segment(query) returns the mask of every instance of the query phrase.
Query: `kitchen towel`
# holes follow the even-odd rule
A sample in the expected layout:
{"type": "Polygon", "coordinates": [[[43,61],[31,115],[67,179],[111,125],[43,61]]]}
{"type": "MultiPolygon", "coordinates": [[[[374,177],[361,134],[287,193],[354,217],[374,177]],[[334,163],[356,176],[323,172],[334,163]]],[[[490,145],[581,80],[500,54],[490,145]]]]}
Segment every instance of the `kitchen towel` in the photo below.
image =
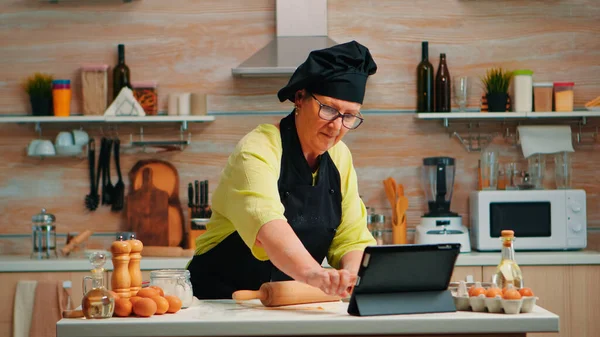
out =
{"type": "Polygon", "coordinates": [[[14,299],[13,318],[13,337],[29,337],[33,309],[37,282],[32,280],[24,280],[18,282],[14,299]]]}
{"type": "Polygon", "coordinates": [[[517,129],[519,134],[522,151],[525,158],[527,158],[534,154],[549,154],[561,152],[575,152],[572,143],[571,128],[567,125],[561,125],[553,126],[549,125],[547,126],[518,126],[517,129]]]}
{"type": "Polygon", "coordinates": [[[33,310],[33,316],[39,319],[32,320],[29,337],[56,337],[56,324],[62,317],[62,311],[67,308],[67,298],[62,281],[39,281],[36,288],[33,310]]]}
{"type": "Polygon", "coordinates": [[[104,116],[147,116],[144,110],[135,97],[132,90],[126,87],[121,89],[118,95],[107,109],[104,114],[104,116]]]}

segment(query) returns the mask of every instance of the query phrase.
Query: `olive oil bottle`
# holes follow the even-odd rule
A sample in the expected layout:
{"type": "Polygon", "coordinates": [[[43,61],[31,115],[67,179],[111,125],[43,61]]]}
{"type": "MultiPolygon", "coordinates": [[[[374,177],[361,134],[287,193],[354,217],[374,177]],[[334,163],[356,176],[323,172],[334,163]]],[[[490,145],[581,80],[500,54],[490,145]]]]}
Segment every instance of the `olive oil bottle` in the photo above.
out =
{"type": "Polygon", "coordinates": [[[497,267],[495,272],[492,277],[492,282],[502,289],[507,287],[510,283],[517,289],[524,287],[522,272],[515,259],[515,254],[513,244],[515,239],[513,230],[504,230],[501,232],[502,252],[501,260],[497,267]]]}

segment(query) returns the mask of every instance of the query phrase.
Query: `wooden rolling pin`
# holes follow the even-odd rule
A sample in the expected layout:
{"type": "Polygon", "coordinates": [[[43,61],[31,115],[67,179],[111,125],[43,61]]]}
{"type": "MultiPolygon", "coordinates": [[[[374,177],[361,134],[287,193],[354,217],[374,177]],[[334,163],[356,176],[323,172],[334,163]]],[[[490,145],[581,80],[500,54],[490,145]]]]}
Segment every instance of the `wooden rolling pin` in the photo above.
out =
{"type": "Polygon", "coordinates": [[[259,299],[264,306],[269,307],[311,303],[326,302],[340,301],[342,297],[328,295],[318,288],[296,281],[282,281],[278,282],[270,282],[262,284],[259,290],[255,291],[249,290],[240,290],[233,293],[232,298],[237,301],[241,301],[255,299],[259,299]]]}
{"type": "Polygon", "coordinates": [[[61,249],[61,252],[66,255],[68,255],[75,247],[77,245],[83,242],[89,238],[93,233],[91,230],[85,230],[85,231],[81,233],[69,241],[69,243],[61,249]]]}

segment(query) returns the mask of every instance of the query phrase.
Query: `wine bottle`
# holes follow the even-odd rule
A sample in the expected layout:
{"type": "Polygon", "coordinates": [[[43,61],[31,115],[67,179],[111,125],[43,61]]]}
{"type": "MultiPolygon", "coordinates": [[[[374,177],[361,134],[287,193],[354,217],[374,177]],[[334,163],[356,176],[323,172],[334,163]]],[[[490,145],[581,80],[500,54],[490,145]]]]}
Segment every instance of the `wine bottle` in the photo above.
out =
{"type": "Polygon", "coordinates": [[[434,70],[432,65],[428,59],[428,41],[422,41],[422,59],[417,68],[417,112],[434,112],[434,83],[433,78],[434,70]]]}
{"type": "Polygon", "coordinates": [[[131,89],[130,75],[130,71],[128,67],[125,62],[125,52],[123,44],[118,44],[118,64],[114,67],[113,72],[113,100],[116,98],[123,87],[127,87],[131,89]]]}
{"type": "Polygon", "coordinates": [[[437,72],[435,84],[435,100],[436,112],[451,112],[451,83],[450,76],[448,68],[446,61],[446,57],[445,53],[441,53],[439,66],[437,72]]]}

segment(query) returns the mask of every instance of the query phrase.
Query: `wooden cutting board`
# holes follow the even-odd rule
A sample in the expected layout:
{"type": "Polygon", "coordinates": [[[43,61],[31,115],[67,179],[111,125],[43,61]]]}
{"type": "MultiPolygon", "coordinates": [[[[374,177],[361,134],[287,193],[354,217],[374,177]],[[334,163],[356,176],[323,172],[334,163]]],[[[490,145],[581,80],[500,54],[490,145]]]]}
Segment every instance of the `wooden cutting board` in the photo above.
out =
{"type": "Polygon", "coordinates": [[[166,245],[173,247],[180,246],[184,248],[188,248],[189,225],[185,222],[179,196],[179,178],[177,169],[169,162],[157,159],[149,159],[147,160],[141,160],[136,163],[129,173],[130,185],[130,193],[141,188],[143,181],[143,170],[147,168],[153,169],[152,184],[158,189],[168,193],[168,219],[166,233],[168,239],[166,245]]]}
{"type": "Polygon", "coordinates": [[[154,171],[150,168],[145,168],[142,172],[142,183],[139,189],[135,190],[127,195],[127,220],[130,227],[136,234],[138,239],[148,246],[168,246],[169,242],[168,219],[168,203],[169,197],[168,193],[155,187],[152,181],[154,171]]]}

